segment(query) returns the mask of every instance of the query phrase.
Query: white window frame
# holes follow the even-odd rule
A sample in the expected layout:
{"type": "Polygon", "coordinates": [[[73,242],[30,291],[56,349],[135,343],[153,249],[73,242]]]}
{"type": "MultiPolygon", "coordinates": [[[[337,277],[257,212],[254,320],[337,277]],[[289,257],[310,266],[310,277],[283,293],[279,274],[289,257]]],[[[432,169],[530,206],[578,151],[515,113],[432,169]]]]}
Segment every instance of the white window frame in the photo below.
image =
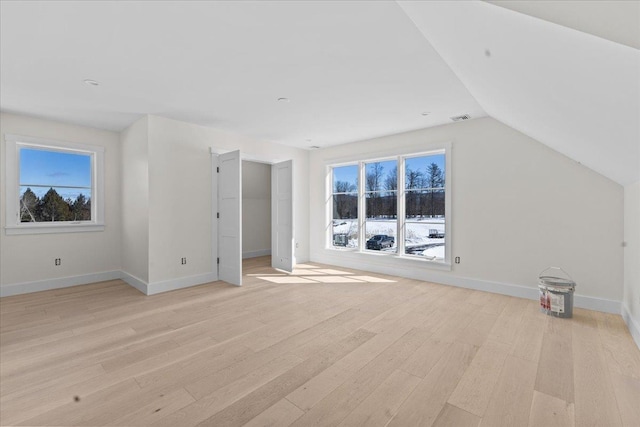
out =
{"type": "Polygon", "coordinates": [[[394,258],[413,261],[426,264],[435,268],[451,269],[451,259],[453,236],[451,225],[452,221],[452,171],[451,167],[452,147],[450,142],[430,146],[425,151],[387,152],[374,154],[367,158],[355,157],[335,159],[326,162],[327,172],[327,215],[329,227],[327,229],[326,249],[343,252],[348,251],[370,256],[394,258]],[[412,254],[405,254],[405,192],[405,159],[432,155],[445,154],[445,258],[441,261],[432,260],[412,254]],[[397,252],[382,253],[378,251],[371,251],[366,249],[364,232],[366,219],[365,206],[366,188],[364,178],[366,164],[397,159],[398,171],[397,210],[397,252]],[[333,229],[332,225],[333,203],[332,191],[333,187],[333,168],[357,164],[359,177],[358,190],[359,201],[358,206],[358,248],[341,248],[333,246],[333,229]]]}
{"type": "Polygon", "coordinates": [[[25,136],[5,134],[5,162],[6,167],[5,186],[5,233],[9,235],[104,231],[104,147],[60,141],[25,136]],[[91,200],[91,221],[29,222],[21,222],[19,209],[20,197],[19,167],[20,163],[19,154],[21,148],[29,148],[67,153],[89,155],[91,159],[92,187],[91,200]]]}

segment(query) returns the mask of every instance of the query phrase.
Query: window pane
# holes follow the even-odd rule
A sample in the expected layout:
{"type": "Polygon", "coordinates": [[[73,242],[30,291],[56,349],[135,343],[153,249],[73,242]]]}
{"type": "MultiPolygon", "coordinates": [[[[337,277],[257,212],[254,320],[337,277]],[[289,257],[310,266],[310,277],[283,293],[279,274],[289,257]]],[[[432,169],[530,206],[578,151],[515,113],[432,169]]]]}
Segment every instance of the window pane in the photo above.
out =
{"type": "Polygon", "coordinates": [[[390,252],[396,252],[397,248],[397,243],[396,239],[397,231],[397,191],[390,191],[388,192],[375,192],[366,194],[366,218],[365,225],[366,249],[390,252]]]}
{"type": "Polygon", "coordinates": [[[80,154],[25,148],[20,148],[20,179],[19,183],[26,186],[41,185],[52,187],[61,186],[67,186],[83,188],[91,188],[91,156],[87,154],[80,154]]]}
{"type": "Polygon", "coordinates": [[[405,198],[406,206],[405,239],[405,253],[413,255],[423,256],[438,261],[444,261],[445,251],[445,190],[413,190],[406,192],[405,198]]]}
{"type": "Polygon", "coordinates": [[[413,190],[405,192],[405,209],[407,221],[408,220],[442,217],[444,219],[445,211],[445,190],[413,190]]]}
{"type": "Polygon", "coordinates": [[[91,220],[91,190],[87,190],[82,188],[58,187],[34,187],[20,186],[20,218],[21,222],[81,221],[87,221],[91,220]]]}
{"type": "Polygon", "coordinates": [[[333,212],[332,223],[333,231],[332,243],[334,247],[358,247],[358,202],[357,193],[351,193],[349,194],[338,194],[333,196],[333,212]]]}
{"type": "Polygon", "coordinates": [[[405,253],[408,254],[428,257],[435,260],[440,261],[444,261],[445,233],[444,217],[440,220],[427,220],[416,222],[405,222],[405,253]]]}
{"type": "Polygon", "coordinates": [[[385,161],[365,164],[365,191],[369,192],[374,191],[381,191],[385,190],[389,191],[393,191],[397,190],[397,161],[393,160],[385,161]]]}
{"type": "Polygon", "coordinates": [[[445,154],[437,154],[426,156],[405,159],[405,189],[434,188],[444,188],[445,180],[445,154]]]}
{"type": "Polygon", "coordinates": [[[339,193],[358,192],[358,165],[348,165],[350,166],[334,167],[333,170],[333,186],[332,193],[339,193]]]}
{"type": "Polygon", "coordinates": [[[20,188],[20,194],[19,209],[21,222],[91,221],[91,205],[92,191],[91,154],[72,153],[26,148],[20,148],[19,180],[20,188]]]}
{"type": "Polygon", "coordinates": [[[377,250],[387,252],[397,252],[397,219],[366,219],[365,224],[365,231],[366,249],[371,250],[377,250]]]}

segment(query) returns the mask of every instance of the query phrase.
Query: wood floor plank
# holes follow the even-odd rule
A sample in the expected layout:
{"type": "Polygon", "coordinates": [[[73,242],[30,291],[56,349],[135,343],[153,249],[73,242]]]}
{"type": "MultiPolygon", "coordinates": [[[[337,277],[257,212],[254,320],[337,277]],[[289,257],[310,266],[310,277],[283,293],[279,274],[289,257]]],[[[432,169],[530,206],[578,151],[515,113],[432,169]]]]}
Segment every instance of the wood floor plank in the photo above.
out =
{"type": "Polygon", "coordinates": [[[621,418],[604,354],[597,329],[591,327],[573,324],[573,355],[575,360],[574,369],[575,393],[575,418],[577,426],[609,426],[613,427],[622,425],[621,418]]]}
{"type": "Polygon", "coordinates": [[[574,404],[540,392],[534,391],[528,426],[533,427],[543,426],[548,427],[575,427],[575,415],[574,404]]]}
{"type": "Polygon", "coordinates": [[[633,427],[640,424],[640,380],[615,373],[611,373],[611,377],[616,399],[622,422],[625,427],[633,427]]]}
{"type": "Polygon", "coordinates": [[[486,341],[479,349],[476,354],[470,365],[467,369],[449,398],[448,403],[475,415],[479,417],[482,417],[486,409],[493,391],[497,383],[505,361],[510,352],[511,348],[509,345],[503,343],[491,341],[486,341]]]}
{"type": "Polygon", "coordinates": [[[244,424],[273,405],[279,400],[355,349],[374,336],[374,333],[364,330],[359,330],[351,336],[327,348],[315,356],[306,360],[268,383],[247,395],[213,416],[205,420],[200,424],[218,426],[232,426],[238,424],[244,424]]]}
{"type": "Polygon", "coordinates": [[[397,412],[398,409],[405,399],[417,386],[421,379],[417,377],[400,370],[396,370],[361,403],[360,403],[340,425],[344,427],[349,426],[377,426],[386,425],[397,412]]]}
{"type": "Polygon", "coordinates": [[[453,343],[439,361],[421,381],[399,409],[397,413],[388,425],[397,427],[404,426],[432,426],[463,374],[470,364],[477,350],[475,346],[459,343],[453,343]]]}
{"type": "Polygon", "coordinates": [[[385,332],[377,334],[365,343],[321,373],[308,381],[289,394],[286,398],[300,408],[306,411],[310,409],[329,394],[348,380],[356,372],[360,370],[395,343],[399,339],[398,335],[402,336],[412,328],[398,326],[394,332],[385,332]]]}
{"type": "Polygon", "coordinates": [[[433,424],[434,427],[476,427],[480,424],[481,418],[454,406],[446,403],[445,405],[433,424]]]}
{"type": "Polygon", "coordinates": [[[194,426],[209,418],[270,381],[295,367],[303,361],[299,357],[289,354],[278,357],[246,374],[232,382],[197,400],[193,403],[173,413],[167,415],[152,425],[170,427],[186,425],[194,426]]]}
{"type": "Polygon", "coordinates": [[[135,426],[150,425],[164,417],[164,414],[172,413],[196,401],[185,389],[181,388],[170,392],[159,394],[158,398],[147,404],[117,419],[107,422],[111,425],[128,426],[135,426]]]}
{"type": "Polygon", "coordinates": [[[432,333],[428,331],[414,328],[401,337],[391,346],[361,369],[353,374],[350,378],[314,406],[293,424],[297,426],[330,425],[336,425],[341,422],[361,403],[401,364],[420,347],[432,333]]]}
{"type": "Polygon", "coordinates": [[[575,402],[574,395],[574,359],[573,340],[571,335],[565,336],[552,333],[544,333],[542,343],[541,351],[538,364],[535,386],[535,390],[558,398],[571,403],[575,402]]]}
{"type": "Polygon", "coordinates": [[[528,309],[523,316],[514,346],[513,345],[512,355],[523,359],[532,361],[537,363],[539,361],[544,335],[544,328],[540,325],[544,325],[546,321],[545,315],[539,312],[537,301],[533,304],[529,303],[528,309]]]}
{"type": "Polygon", "coordinates": [[[285,399],[281,399],[281,400],[248,422],[244,427],[284,427],[288,426],[303,415],[304,411],[285,399]]]}
{"type": "Polygon", "coordinates": [[[496,427],[503,426],[507,427],[528,425],[533,396],[533,391],[536,375],[536,363],[512,356],[508,356],[480,425],[484,427],[496,427]]]}

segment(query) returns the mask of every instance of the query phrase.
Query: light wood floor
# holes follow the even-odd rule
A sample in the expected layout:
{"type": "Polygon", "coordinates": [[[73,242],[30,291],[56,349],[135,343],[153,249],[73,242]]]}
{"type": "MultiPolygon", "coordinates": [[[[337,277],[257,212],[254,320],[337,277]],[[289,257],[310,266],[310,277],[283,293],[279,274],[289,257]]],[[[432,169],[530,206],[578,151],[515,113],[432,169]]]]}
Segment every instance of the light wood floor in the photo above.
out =
{"type": "Polygon", "coordinates": [[[258,426],[368,425],[377,426],[601,426],[640,426],[640,354],[620,316],[576,309],[573,320],[552,318],[538,312],[537,302],[329,266],[303,265],[290,277],[264,266],[267,257],[246,262],[243,288],[217,283],[146,297],[119,280],[1,299],[1,330],[0,425],[71,425],[258,426]]]}

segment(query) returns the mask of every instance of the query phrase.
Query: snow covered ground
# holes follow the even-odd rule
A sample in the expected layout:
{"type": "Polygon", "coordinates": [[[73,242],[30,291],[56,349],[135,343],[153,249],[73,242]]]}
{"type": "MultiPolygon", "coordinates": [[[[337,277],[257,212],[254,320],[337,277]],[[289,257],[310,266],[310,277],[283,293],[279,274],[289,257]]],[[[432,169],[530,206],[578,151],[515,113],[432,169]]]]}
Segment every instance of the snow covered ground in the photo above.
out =
{"type": "MultiPolygon", "coordinates": [[[[430,230],[434,229],[444,233],[445,229],[444,218],[429,218],[427,219],[406,221],[405,249],[407,253],[424,256],[431,259],[444,260],[444,248],[445,238],[429,238],[430,230]]],[[[392,248],[384,249],[384,251],[396,252],[397,250],[397,220],[380,219],[382,220],[367,220],[365,223],[366,240],[377,234],[384,234],[393,236],[396,240],[392,248]]],[[[344,220],[334,220],[333,225],[333,234],[347,234],[348,238],[347,247],[357,247],[358,229],[357,220],[353,219],[348,219],[344,220]]]]}

